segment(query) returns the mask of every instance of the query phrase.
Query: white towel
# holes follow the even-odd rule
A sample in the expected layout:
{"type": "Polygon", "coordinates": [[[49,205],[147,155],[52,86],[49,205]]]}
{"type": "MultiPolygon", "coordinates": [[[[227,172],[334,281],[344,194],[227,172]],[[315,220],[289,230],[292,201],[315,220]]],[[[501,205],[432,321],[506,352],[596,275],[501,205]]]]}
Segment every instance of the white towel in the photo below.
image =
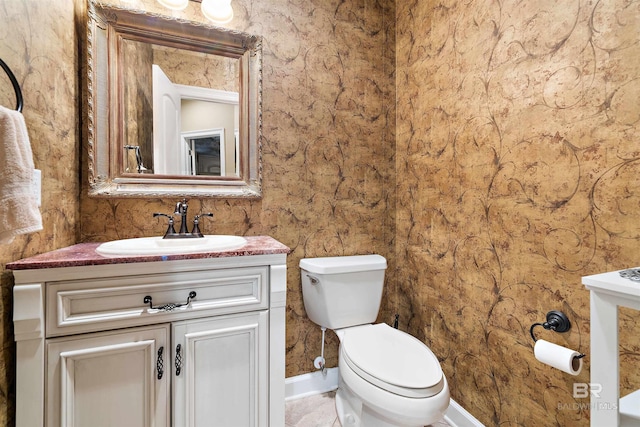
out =
{"type": "Polygon", "coordinates": [[[37,197],[31,193],[31,185],[34,174],[34,165],[31,147],[24,118],[20,112],[0,106],[0,244],[10,243],[16,235],[42,230],[42,219],[37,203],[37,197]]]}

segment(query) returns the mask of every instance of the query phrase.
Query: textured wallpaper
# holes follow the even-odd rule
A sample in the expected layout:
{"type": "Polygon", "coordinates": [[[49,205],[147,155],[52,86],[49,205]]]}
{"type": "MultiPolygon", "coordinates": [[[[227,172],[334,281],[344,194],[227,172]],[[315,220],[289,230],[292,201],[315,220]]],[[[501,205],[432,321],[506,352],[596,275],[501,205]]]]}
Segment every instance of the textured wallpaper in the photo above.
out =
{"type": "MultiPolygon", "coordinates": [[[[565,335],[540,330],[537,337],[589,353],[589,295],[581,283],[581,276],[640,265],[640,257],[640,3],[624,1],[603,2],[554,0],[509,2],[397,1],[397,250],[399,303],[411,316],[407,328],[430,345],[441,361],[451,387],[452,397],[488,426],[588,426],[588,399],[573,399],[573,382],[589,382],[589,356],[582,374],[575,378],[535,361],[529,325],[544,320],[548,310],[563,310],[574,325],[565,335]]],[[[624,310],[621,315],[622,395],[640,388],[638,315],[624,310]]]]}
{"type": "MultiPolygon", "coordinates": [[[[263,36],[263,198],[259,200],[226,199],[190,199],[190,213],[214,212],[214,219],[203,222],[204,233],[272,236],[292,249],[288,262],[287,356],[286,375],[292,376],[313,371],[313,359],[320,354],[321,330],[306,318],[302,300],[298,262],[304,257],[381,253],[392,263],[394,234],[395,136],[394,54],[395,8],[386,2],[358,1],[255,1],[233,0],[235,19],[226,27],[263,36]]],[[[178,199],[90,199],[84,190],[81,197],[81,241],[96,241],[163,234],[165,223],[151,217],[153,212],[170,212],[178,199]]],[[[126,6],[154,12],[165,12],[155,0],[128,0],[126,6]]],[[[337,337],[328,333],[327,360],[329,366],[337,366],[337,337]]],[[[196,21],[204,21],[197,3],[191,3],[187,9],[174,15],[196,21]]],[[[205,70],[201,67],[191,67],[194,77],[205,70]]],[[[392,314],[385,312],[380,319],[387,320],[392,314]]],[[[126,3],[115,0],[106,3],[121,5],[126,3]]]]}
{"type": "MultiPolygon", "coordinates": [[[[9,244],[0,245],[0,338],[2,345],[0,352],[0,426],[14,426],[15,384],[15,345],[13,340],[12,299],[13,275],[5,269],[6,263],[77,243],[79,201],[80,142],[79,133],[79,93],[77,89],[78,59],[74,25],[74,1],[42,0],[0,0],[0,56],[12,70],[20,85],[24,101],[23,112],[32,148],[35,167],[42,171],[42,216],[44,229],[39,232],[17,237],[9,244]]],[[[0,68],[0,105],[13,108],[16,104],[14,92],[9,80],[0,68]]]]}
{"type": "MultiPolygon", "coordinates": [[[[288,260],[287,377],[312,371],[320,346],[321,331],[306,318],[302,302],[298,264],[302,257],[378,253],[389,259],[384,304],[379,320],[391,323],[399,312],[401,326],[427,343],[441,360],[454,399],[488,426],[588,426],[588,409],[565,409],[574,403],[586,403],[571,396],[574,381],[588,382],[589,357],[582,374],[574,378],[536,362],[528,329],[551,309],[564,310],[574,325],[565,335],[541,330],[537,336],[589,353],[589,298],[579,278],[594,273],[640,265],[636,249],[640,242],[638,176],[640,109],[640,14],[638,1],[581,2],[572,0],[513,2],[402,1],[384,0],[233,0],[235,17],[228,27],[263,36],[263,157],[264,197],[260,200],[191,199],[190,212],[211,211],[216,215],[204,230],[223,234],[270,235],[293,248],[288,260]]],[[[43,230],[0,247],[2,270],[0,310],[0,425],[13,426],[14,350],[11,319],[11,274],[4,270],[5,263],[79,242],[162,234],[165,225],[150,214],[170,211],[176,199],[96,199],[86,196],[86,159],[81,156],[79,66],[73,0],[0,0],[0,56],[11,65],[22,85],[35,165],[43,171],[43,230]]],[[[622,394],[640,388],[638,315],[625,309],[621,314],[622,394]]],[[[336,366],[337,339],[327,333],[327,366],[336,366]]],[[[15,104],[9,82],[0,79],[0,104],[15,104]]],[[[127,0],[130,7],[161,11],[155,0],[127,0]]],[[[201,21],[196,2],[180,16],[201,21]]]]}

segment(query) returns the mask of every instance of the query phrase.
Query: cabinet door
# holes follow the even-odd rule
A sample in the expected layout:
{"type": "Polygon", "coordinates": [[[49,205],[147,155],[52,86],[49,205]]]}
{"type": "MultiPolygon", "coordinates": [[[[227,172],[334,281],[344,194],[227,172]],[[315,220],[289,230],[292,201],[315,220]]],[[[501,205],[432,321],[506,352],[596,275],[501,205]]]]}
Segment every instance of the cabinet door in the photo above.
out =
{"type": "Polygon", "coordinates": [[[267,342],[268,332],[268,319],[266,310],[222,317],[173,323],[173,343],[174,361],[173,390],[174,404],[173,413],[174,427],[266,427],[268,423],[268,376],[267,372],[268,354],[267,342]]]}
{"type": "Polygon", "coordinates": [[[47,340],[47,427],[105,427],[112,426],[169,427],[170,401],[169,372],[164,372],[168,364],[169,325],[159,325],[154,327],[138,328],[47,340]]]}

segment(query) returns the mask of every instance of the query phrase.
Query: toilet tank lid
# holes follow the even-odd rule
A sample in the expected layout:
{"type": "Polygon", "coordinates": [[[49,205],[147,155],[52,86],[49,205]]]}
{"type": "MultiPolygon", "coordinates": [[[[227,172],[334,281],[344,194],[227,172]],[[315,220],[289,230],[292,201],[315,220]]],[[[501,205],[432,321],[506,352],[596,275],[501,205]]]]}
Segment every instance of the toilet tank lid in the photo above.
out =
{"type": "Polygon", "coordinates": [[[387,266],[386,260],[382,255],[365,255],[345,256],[329,257],[307,258],[301,259],[299,264],[300,268],[312,273],[321,274],[335,274],[376,270],[384,270],[387,266]]]}

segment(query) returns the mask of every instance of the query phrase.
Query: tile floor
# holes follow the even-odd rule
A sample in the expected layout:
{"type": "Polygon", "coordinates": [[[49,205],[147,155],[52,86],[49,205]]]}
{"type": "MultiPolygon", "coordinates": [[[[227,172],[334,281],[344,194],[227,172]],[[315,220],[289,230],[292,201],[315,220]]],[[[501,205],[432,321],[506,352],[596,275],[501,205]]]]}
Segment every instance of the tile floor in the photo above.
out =
{"type": "MultiPolygon", "coordinates": [[[[336,414],[334,400],[335,392],[329,392],[286,402],[285,423],[285,427],[342,427],[336,414]]],[[[442,421],[434,424],[430,427],[449,427],[448,423],[442,421]]]]}

